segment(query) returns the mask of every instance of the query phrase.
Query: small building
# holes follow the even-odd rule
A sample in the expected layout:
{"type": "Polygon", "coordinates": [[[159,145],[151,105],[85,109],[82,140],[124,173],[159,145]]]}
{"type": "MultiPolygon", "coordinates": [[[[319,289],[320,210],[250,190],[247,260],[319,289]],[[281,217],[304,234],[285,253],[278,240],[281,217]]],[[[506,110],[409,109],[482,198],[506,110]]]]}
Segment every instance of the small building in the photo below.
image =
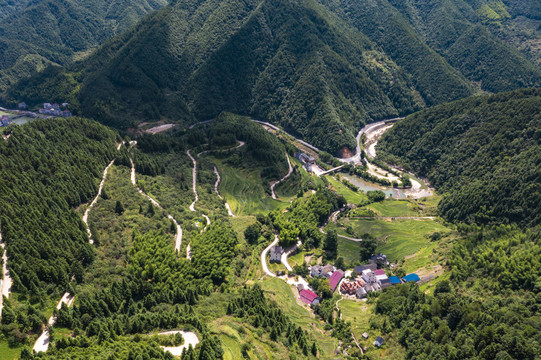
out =
{"type": "Polygon", "coordinates": [[[367,270],[363,270],[362,275],[362,277],[365,282],[370,284],[378,282],[377,281],[375,274],[370,270],[368,268],[367,270]]]}
{"type": "Polygon", "coordinates": [[[27,106],[25,102],[22,102],[18,104],[18,109],[21,110],[26,110],[27,108],[27,106]]]}
{"type": "Polygon", "coordinates": [[[280,263],[281,261],[281,257],[283,250],[281,246],[275,246],[271,248],[270,253],[270,263],[280,263]]]}
{"type": "Polygon", "coordinates": [[[334,292],[336,288],[344,276],[344,272],[340,270],[336,270],[338,271],[333,272],[329,279],[331,290],[334,292]]]}
{"type": "Polygon", "coordinates": [[[390,283],[393,285],[401,284],[402,283],[399,277],[397,276],[391,276],[390,278],[389,276],[390,283]]]}
{"type": "Polygon", "coordinates": [[[382,269],[378,269],[373,271],[376,276],[382,275],[386,275],[385,271],[382,269]]]}
{"type": "Polygon", "coordinates": [[[374,345],[378,347],[378,348],[382,346],[384,342],[384,339],[380,336],[378,336],[375,341],[374,344],[374,345]]]}
{"type": "Polygon", "coordinates": [[[54,103],[53,105],[52,103],[52,108],[55,110],[60,110],[60,105],[58,103],[54,103]]]}
{"type": "Polygon", "coordinates": [[[368,339],[369,335],[367,332],[364,332],[362,335],[362,336],[364,339],[368,339]]]}
{"type": "Polygon", "coordinates": [[[302,283],[298,283],[300,284],[297,284],[297,289],[299,292],[300,294],[300,291],[304,290],[304,285],[302,283]]]}
{"type": "Polygon", "coordinates": [[[384,267],[388,265],[387,258],[387,256],[381,253],[374,255],[370,258],[369,262],[374,263],[378,266],[378,268],[384,267]]]}
{"type": "Polygon", "coordinates": [[[392,286],[391,281],[390,282],[389,278],[384,278],[386,279],[379,280],[379,283],[382,289],[387,288],[392,286]]]}
{"type": "Polygon", "coordinates": [[[314,277],[318,277],[323,276],[323,270],[322,266],[318,265],[315,265],[311,267],[311,276],[314,277]]]}
{"type": "Polygon", "coordinates": [[[301,301],[302,301],[307,304],[310,305],[314,304],[315,305],[319,303],[319,299],[318,295],[309,290],[304,289],[299,292],[301,301]]]}
{"type": "Polygon", "coordinates": [[[420,280],[420,278],[417,274],[413,273],[411,273],[402,278],[403,281],[406,282],[416,282],[420,280]]]}
{"type": "Polygon", "coordinates": [[[377,268],[377,264],[373,263],[369,263],[371,264],[360,265],[354,268],[354,270],[356,273],[361,274],[364,270],[368,270],[375,271],[377,268]]]}
{"type": "Polygon", "coordinates": [[[328,278],[330,278],[333,273],[335,269],[334,266],[330,265],[324,265],[322,269],[322,275],[328,278]]]}
{"type": "Polygon", "coordinates": [[[375,291],[371,285],[369,284],[365,284],[364,288],[367,293],[370,292],[371,292],[375,291]]]}
{"type": "Polygon", "coordinates": [[[367,294],[367,292],[365,288],[364,287],[360,287],[356,289],[356,293],[355,294],[358,299],[366,298],[367,294]]]}
{"type": "Polygon", "coordinates": [[[312,171],[312,164],[308,163],[304,163],[306,164],[303,164],[303,168],[309,173],[313,172],[312,171]]]}
{"type": "Polygon", "coordinates": [[[66,108],[63,112],[62,110],[62,116],[65,117],[71,117],[73,116],[71,112],[67,109],[66,108]]]}

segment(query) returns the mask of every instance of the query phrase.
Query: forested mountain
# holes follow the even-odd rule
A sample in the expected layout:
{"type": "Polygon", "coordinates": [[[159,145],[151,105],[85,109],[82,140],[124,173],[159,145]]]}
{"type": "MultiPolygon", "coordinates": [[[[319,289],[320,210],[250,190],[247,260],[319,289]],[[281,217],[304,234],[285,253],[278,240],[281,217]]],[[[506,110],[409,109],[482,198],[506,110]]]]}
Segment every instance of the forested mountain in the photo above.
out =
{"type": "Polygon", "coordinates": [[[0,186],[0,200],[2,209],[0,216],[2,234],[7,246],[14,290],[20,293],[40,294],[66,288],[73,274],[78,273],[78,269],[92,261],[93,254],[85,227],[74,208],[90,200],[97,193],[98,181],[104,168],[114,155],[116,136],[115,132],[94,121],[73,118],[68,120],[59,119],[54,121],[40,120],[24,126],[10,128],[10,138],[0,141],[0,174],[3,180],[0,186]]]}
{"type": "Polygon", "coordinates": [[[28,76],[48,63],[65,64],[80,53],[99,45],[112,36],[125,30],[135,24],[141,17],[154,10],[161,8],[167,4],[167,0],[116,0],[112,1],[98,0],[86,0],[82,1],[64,0],[59,1],[47,0],[35,1],[0,1],[0,12],[2,20],[0,24],[0,90],[22,78],[28,76]]]}
{"type": "Polygon", "coordinates": [[[190,0],[176,2],[142,20],[138,25],[109,42],[85,60],[66,69],[50,69],[9,89],[4,98],[5,103],[12,104],[21,100],[34,104],[53,98],[70,103],[74,111],[123,129],[143,120],[170,119],[186,123],[213,118],[224,110],[272,121],[319,147],[337,153],[346,148],[353,149],[355,132],[366,122],[407,114],[425,107],[469,96],[480,90],[495,92],[541,84],[541,69],[512,46],[496,36],[496,29],[485,20],[487,9],[497,8],[492,2],[456,0],[437,2],[386,0],[350,1],[339,3],[324,0],[278,1],[233,0],[209,1],[190,0]]]}
{"type": "Polygon", "coordinates": [[[427,178],[435,187],[446,195],[440,204],[441,211],[449,220],[482,224],[493,223],[518,223],[524,225],[539,225],[541,221],[541,119],[541,89],[527,89],[489,96],[477,96],[425,110],[413,115],[398,123],[380,140],[378,153],[388,161],[398,164],[427,178]]]}

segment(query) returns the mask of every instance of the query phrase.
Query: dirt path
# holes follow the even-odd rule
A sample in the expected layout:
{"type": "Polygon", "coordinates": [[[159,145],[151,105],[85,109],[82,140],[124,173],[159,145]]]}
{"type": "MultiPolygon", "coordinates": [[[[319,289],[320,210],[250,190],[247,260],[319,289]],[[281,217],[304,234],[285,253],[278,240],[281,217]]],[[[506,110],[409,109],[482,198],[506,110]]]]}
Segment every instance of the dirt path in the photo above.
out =
{"type": "Polygon", "coordinates": [[[192,182],[192,186],[195,197],[195,199],[189,207],[190,211],[195,212],[195,204],[198,200],[198,195],[196,187],[197,175],[197,163],[194,157],[191,155],[190,150],[187,150],[187,155],[189,156],[193,163],[192,178],[193,176],[192,182]]]}
{"type": "MultiPolygon", "coordinates": [[[[113,164],[115,160],[114,158],[103,171],[102,179],[99,185],[98,193],[97,194],[85,211],[83,217],[82,216],[83,221],[86,225],[87,232],[89,237],[89,241],[92,245],[95,242],[92,238],[92,234],[88,224],[88,216],[90,211],[97,201],[102,192],[104,183],[106,179],[107,173],[109,169],[113,164]]],[[[121,144],[120,144],[117,149],[119,149],[121,144]]]]}
{"type": "Polygon", "coordinates": [[[173,335],[179,333],[181,333],[184,339],[184,345],[174,347],[160,346],[163,350],[169,352],[175,356],[181,356],[183,349],[188,349],[190,345],[194,348],[199,342],[198,336],[194,332],[186,331],[180,331],[171,331],[159,332],[158,335],[173,335]]]}
{"type": "Polygon", "coordinates": [[[281,179],[272,183],[271,184],[271,194],[272,198],[276,200],[277,199],[276,195],[274,191],[275,186],[284,181],[292,174],[293,170],[289,157],[286,152],[286,158],[289,166],[288,173],[281,179]]]}
{"type": "MultiPolygon", "coordinates": [[[[149,200],[155,206],[163,210],[163,208],[157,201],[147,194],[142,191],[136,184],[136,177],[135,166],[133,161],[130,157],[131,168],[131,172],[130,177],[131,183],[135,186],[139,193],[149,200]]],[[[181,227],[174,217],[170,214],[166,214],[168,218],[173,221],[177,229],[175,239],[175,251],[180,251],[182,241],[183,231],[181,227]]]]}
{"type": "Polygon", "coordinates": [[[2,261],[3,261],[2,268],[2,273],[3,277],[0,281],[0,317],[2,312],[3,304],[3,297],[9,298],[10,290],[11,292],[12,282],[7,265],[7,251],[5,245],[3,241],[1,231],[0,233],[0,246],[3,250],[2,261]]]}
{"type": "MultiPolygon", "coordinates": [[[[48,330],[44,330],[39,337],[35,343],[33,349],[36,353],[41,352],[46,352],[48,349],[50,341],[50,336],[48,330]]],[[[66,304],[69,308],[73,303],[75,298],[66,292],[58,303],[55,309],[59,310],[62,306],[62,304],[66,304]]],[[[48,321],[48,327],[52,327],[56,321],[56,318],[53,314],[48,321]]]]}
{"type": "MultiPolygon", "coordinates": [[[[224,199],[223,196],[220,195],[218,188],[221,179],[220,175],[216,166],[214,166],[214,172],[217,178],[217,179],[214,186],[215,191],[218,197],[223,200],[224,199]]],[[[232,211],[229,204],[225,200],[225,207],[227,211],[229,216],[234,217],[235,217],[235,215],[232,211]]]]}

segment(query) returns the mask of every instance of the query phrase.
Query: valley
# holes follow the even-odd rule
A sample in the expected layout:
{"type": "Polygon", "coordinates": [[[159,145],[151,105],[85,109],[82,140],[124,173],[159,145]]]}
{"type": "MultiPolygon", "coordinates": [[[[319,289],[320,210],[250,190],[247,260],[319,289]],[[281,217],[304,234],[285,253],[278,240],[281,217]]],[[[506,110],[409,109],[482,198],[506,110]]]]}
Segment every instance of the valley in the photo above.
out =
{"type": "Polygon", "coordinates": [[[324,0],[118,0],[0,1],[0,256],[0,360],[235,360],[239,359],[484,360],[539,360],[541,343],[541,72],[540,63],[541,7],[531,0],[442,0],[437,2],[393,0],[334,1],[324,0]]]}

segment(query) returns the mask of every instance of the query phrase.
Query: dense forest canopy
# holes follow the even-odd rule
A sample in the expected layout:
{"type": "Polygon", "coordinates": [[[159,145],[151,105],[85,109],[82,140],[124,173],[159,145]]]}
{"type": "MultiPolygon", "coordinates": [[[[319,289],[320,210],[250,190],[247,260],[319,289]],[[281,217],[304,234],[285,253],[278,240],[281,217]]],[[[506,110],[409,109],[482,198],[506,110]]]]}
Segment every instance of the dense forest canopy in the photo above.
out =
{"type": "Polygon", "coordinates": [[[396,124],[394,128],[383,136],[378,146],[378,153],[385,159],[413,171],[426,178],[446,196],[439,205],[447,220],[483,224],[492,223],[518,223],[522,225],[539,225],[541,221],[541,134],[541,92],[538,88],[486,96],[479,96],[435,107],[415,114],[396,124]]]}
{"type": "MultiPolygon", "coordinates": [[[[145,18],[134,27],[110,41],[81,62],[62,69],[49,69],[8,89],[2,98],[5,104],[15,104],[22,99],[32,105],[52,99],[69,102],[73,111],[119,128],[127,128],[141,121],[165,118],[187,124],[212,118],[225,111],[248,115],[282,125],[285,129],[334,154],[342,154],[345,149],[354,150],[356,132],[367,122],[409,114],[424,107],[470,96],[480,89],[496,92],[541,84],[541,69],[534,59],[515,47],[516,42],[502,40],[507,33],[492,22],[484,21],[482,9],[498,8],[493,2],[469,4],[461,0],[448,0],[429,5],[419,2],[372,0],[367,2],[291,1],[204,1],[178,1],[145,18]]],[[[521,6],[501,4],[513,12],[521,6]]],[[[499,22],[511,21],[516,15],[510,15],[499,22]]]]}
{"type": "Polygon", "coordinates": [[[0,190],[2,209],[0,213],[2,235],[7,245],[7,250],[14,288],[17,292],[37,294],[53,291],[56,286],[66,288],[75,269],[81,261],[84,266],[92,261],[93,254],[84,225],[74,208],[89,201],[96,195],[102,171],[115,154],[116,133],[94,121],[77,118],[53,120],[39,120],[23,126],[9,128],[10,138],[0,141],[0,169],[3,181],[0,190]]]}

